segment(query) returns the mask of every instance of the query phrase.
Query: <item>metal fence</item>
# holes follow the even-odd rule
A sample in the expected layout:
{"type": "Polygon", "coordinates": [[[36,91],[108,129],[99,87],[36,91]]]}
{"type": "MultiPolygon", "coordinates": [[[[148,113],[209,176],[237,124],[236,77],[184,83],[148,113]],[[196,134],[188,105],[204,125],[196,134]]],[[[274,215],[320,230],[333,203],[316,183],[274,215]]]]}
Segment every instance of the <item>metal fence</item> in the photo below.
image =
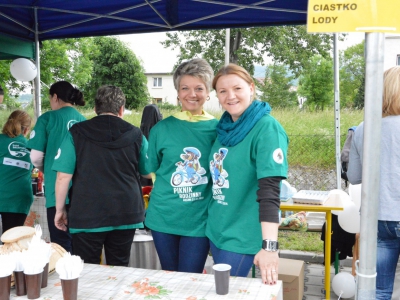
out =
{"type": "MultiPolygon", "coordinates": [[[[335,150],[335,135],[293,135],[288,137],[290,141],[288,151],[289,171],[287,181],[298,190],[323,190],[328,191],[337,188],[335,150]]],[[[346,135],[341,135],[341,147],[342,148],[346,135]]],[[[342,180],[342,189],[346,191],[346,186],[344,180],[342,180]]]]}

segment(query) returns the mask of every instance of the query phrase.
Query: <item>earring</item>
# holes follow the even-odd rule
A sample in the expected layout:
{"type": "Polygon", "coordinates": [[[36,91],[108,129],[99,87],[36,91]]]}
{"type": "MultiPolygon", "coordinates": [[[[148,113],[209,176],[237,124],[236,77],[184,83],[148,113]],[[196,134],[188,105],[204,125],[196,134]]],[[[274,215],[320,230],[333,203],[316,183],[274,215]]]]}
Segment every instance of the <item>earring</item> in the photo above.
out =
{"type": "Polygon", "coordinates": [[[211,100],[210,99],[210,96],[208,96],[206,100],[207,101],[211,100]]]}

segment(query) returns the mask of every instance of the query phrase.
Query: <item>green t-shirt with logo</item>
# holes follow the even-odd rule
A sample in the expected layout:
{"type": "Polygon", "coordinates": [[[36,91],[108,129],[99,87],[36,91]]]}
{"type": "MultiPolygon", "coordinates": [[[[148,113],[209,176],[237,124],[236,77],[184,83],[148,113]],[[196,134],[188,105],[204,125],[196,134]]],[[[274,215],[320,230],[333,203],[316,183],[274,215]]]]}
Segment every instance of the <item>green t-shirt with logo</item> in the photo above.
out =
{"type": "Polygon", "coordinates": [[[213,179],[212,191],[213,196],[209,203],[206,236],[220,249],[237,253],[255,255],[261,248],[262,239],[261,226],[259,220],[259,205],[257,201],[258,179],[277,176],[287,177],[288,166],[287,157],[288,139],[283,127],[269,114],[262,117],[242,141],[233,147],[223,146],[217,139],[212,148],[209,157],[210,172],[213,179]]]}
{"type": "Polygon", "coordinates": [[[31,180],[31,171],[33,167],[30,158],[30,152],[26,147],[27,139],[22,135],[12,138],[4,134],[0,134],[0,200],[0,212],[9,213],[23,213],[28,214],[31,205],[33,201],[33,196],[31,180]]]}
{"type": "MultiPolygon", "coordinates": [[[[53,161],[62,142],[69,129],[70,129],[73,124],[86,120],[74,107],[67,106],[60,109],[46,112],[38,118],[34,128],[31,133],[28,143],[28,148],[43,152],[44,152],[44,182],[45,186],[46,208],[55,207],[55,190],[56,172],[52,170],[53,161]]],[[[69,203],[68,198],[66,203],[69,203]]]]}
{"type": "Polygon", "coordinates": [[[147,170],[156,174],[156,179],[151,193],[145,221],[146,226],[153,230],[170,234],[198,237],[204,237],[208,203],[211,197],[211,183],[208,162],[208,158],[211,147],[216,137],[216,128],[217,120],[213,119],[196,122],[189,122],[185,120],[180,120],[172,116],[159,122],[151,129],[149,139],[148,160],[146,166],[147,170]]]}

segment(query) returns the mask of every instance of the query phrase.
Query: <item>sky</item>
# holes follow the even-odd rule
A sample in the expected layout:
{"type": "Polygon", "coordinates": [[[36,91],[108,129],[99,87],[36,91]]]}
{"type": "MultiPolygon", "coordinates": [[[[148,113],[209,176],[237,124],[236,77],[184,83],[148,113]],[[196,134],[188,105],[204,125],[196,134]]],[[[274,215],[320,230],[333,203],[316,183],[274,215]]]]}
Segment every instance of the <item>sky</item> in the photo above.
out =
{"type": "MultiPolygon", "coordinates": [[[[128,44],[128,46],[132,49],[136,56],[142,60],[146,73],[157,72],[163,73],[167,72],[171,72],[179,54],[179,50],[171,50],[170,48],[166,49],[159,43],[167,39],[166,33],[145,33],[141,34],[119,35],[120,39],[128,44]]],[[[365,35],[364,33],[349,33],[345,41],[339,43],[339,50],[343,50],[350,46],[360,43],[364,39],[365,35]]]]}

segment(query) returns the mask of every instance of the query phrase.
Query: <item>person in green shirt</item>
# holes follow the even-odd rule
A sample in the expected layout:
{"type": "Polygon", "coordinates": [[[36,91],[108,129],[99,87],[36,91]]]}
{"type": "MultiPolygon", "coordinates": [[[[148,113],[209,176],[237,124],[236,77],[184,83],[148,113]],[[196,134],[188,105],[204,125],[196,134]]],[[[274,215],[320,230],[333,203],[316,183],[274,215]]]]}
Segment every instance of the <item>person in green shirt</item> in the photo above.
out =
{"type": "Polygon", "coordinates": [[[210,241],[210,246],[213,257],[215,263],[225,263],[231,265],[231,276],[247,276],[253,264],[259,266],[263,283],[274,284],[278,278],[278,234],[280,201],[279,197],[281,180],[286,178],[288,169],[287,156],[288,139],[284,130],[277,120],[270,115],[270,107],[268,103],[255,100],[255,87],[253,79],[245,69],[234,64],[230,64],[220,69],[213,81],[213,85],[220,103],[225,110],[217,126],[217,139],[212,147],[209,157],[209,164],[213,180],[212,192],[213,196],[209,203],[206,234],[210,241]]]}
{"type": "Polygon", "coordinates": [[[38,118],[34,128],[30,134],[30,138],[28,142],[28,146],[31,150],[31,158],[33,165],[44,173],[44,178],[47,218],[51,242],[57,243],[67,251],[72,253],[72,246],[71,237],[68,231],[62,231],[56,228],[54,224],[55,210],[55,192],[56,172],[51,169],[55,158],[58,154],[58,150],[62,141],[73,124],[86,120],[74,107],[75,105],[80,106],[84,106],[85,102],[81,91],[73,86],[68,81],[60,81],[53,84],[50,88],[49,93],[50,103],[52,110],[43,114],[38,118]]]}
{"type": "Polygon", "coordinates": [[[214,117],[203,111],[203,106],[209,97],[213,72],[209,64],[204,59],[194,59],[181,64],[174,73],[173,78],[175,87],[178,93],[178,98],[182,105],[182,111],[175,114],[157,123],[150,131],[147,170],[156,174],[156,178],[151,194],[145,221],[145,225],[151,229],[155,245],[160,261],[163,270],[199,273],[203,271],[205,263],[209,250],[209,242],[205,234],[208,202],[211,198],[211,182],[207,159],[212,145],[216,137],[216,127],[217,121],[214,117]]]}
{"type": "Polygon", "coordinates": [[[23,226],[33,200],[33,195],[31,181],[31,172],[33,167],[30,158],[30,151],[26,148],[27,140],[25,137],[31,128],[31,117],[25,111],[19,110],[15,110],[9,117],[3,127],[0,137],[0,179],[0,213],[2,221],[2,228],[4,232],[11,228],[18,226],[23,226]]]}

